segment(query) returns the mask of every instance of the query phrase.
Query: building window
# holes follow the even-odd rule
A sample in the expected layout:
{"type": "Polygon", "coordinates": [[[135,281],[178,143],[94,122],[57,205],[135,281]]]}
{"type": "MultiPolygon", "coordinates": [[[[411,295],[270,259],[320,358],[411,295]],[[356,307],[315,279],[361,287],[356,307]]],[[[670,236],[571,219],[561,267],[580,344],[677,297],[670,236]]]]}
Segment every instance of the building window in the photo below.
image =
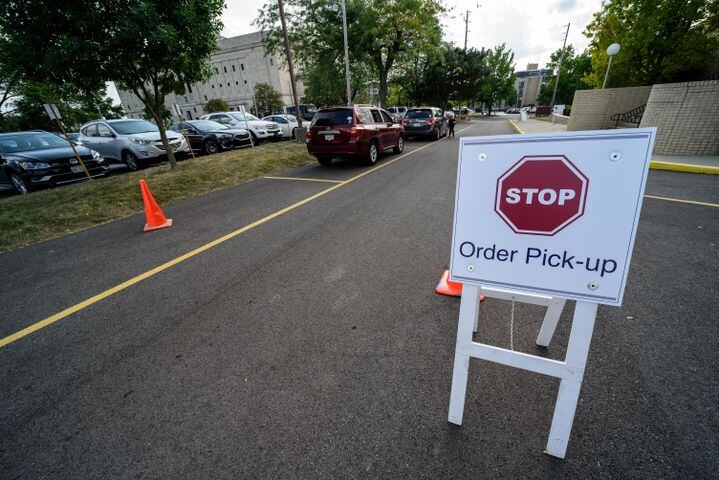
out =
{"type": "Polygon", "coordinates": [[[206,95],[204,95],[204,100],[207,101],[208,99],[206,95]]]}
{"type": "Polygon", "coordinates": [[[236,70],[234,63],[232,66],[232,71],[235,72],[236,70]]]}
{"type": "Polygon", "coordinates": [[[239,85],[239,82],[237,81],[234,82],[236,83],[234,84],[239,85]]]}
{"type": "Polygon", "coordinates": [[[244,84],[246,85],[247,84],[247,80],[244,80],[244,84]]]}
{"type": "Polygon", "coordinates": [[[228,87],[231,86],[230,82],[228,82],[227,85],[228,87]]]}
{"type": "Polygon", "coordinates": [[[272,65],[273,67],[274,63],[274,62],[272,58],[270,58],[269,61],[270,65],[272,65]]]}
{"type": "Polygon", "coordinates": [[[241,66],[241,70],[243,71],[245,70],[244,66],[245,65],[241,63],[240,66],[241,66]]]}
{"type": "Polygon", "coordinates": [[[219,74],[219,71],[217,67],[214,67],[214,70],[216,74],[219,74]]]}
{"type": "Polygon", "coordinates": [[[213,85],[211,85],[211,88],[213,89],[216,87],[213,85]]]}
{"type": "Polygon", "coordinates": [[[192,89],[190,84],[188,84],[190,83],[186,84],[187,90],[189,93],[193,93],[192,89]]]}
{"type": "Polygon", "coordinates": [[[196,112],[197,111],[195,106],[194,108],[193,106],[193,111],[196,112]]]}
{"type": "Polygon", "coordinates": [[[190,120],[194,119],[192,117],[192,112],[188,110],[187,113],[187,118],[190,120]]]}

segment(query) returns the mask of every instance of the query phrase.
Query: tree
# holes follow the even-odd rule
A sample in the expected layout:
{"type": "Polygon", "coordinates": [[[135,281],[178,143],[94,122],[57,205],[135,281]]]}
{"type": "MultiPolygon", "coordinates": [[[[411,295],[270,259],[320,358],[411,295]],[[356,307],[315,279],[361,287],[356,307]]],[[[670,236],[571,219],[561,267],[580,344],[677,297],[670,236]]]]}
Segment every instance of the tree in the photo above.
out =
{"type": "Polygon", "coordinates": [[[482,87],[480,98],[483,103],[487,107],[488,115],[491,115],[492,106],[500,102],[505,101],[511,98],[514,92],[514,84],[515,78],[513,65],[514,55],[510,50],[506,50],[506,45],[503,44],[496,47],[487,54],[487,64],[489,71],[489,75],[486,82],[482,87]]]}
{"type": "MultiPolygon", "coordinates": [[[[427,52],[439,44],[441,37],[440,15],[446,11],[439,0],[405,0],[397,1],[375,0],[349,0],[346,4],[351,63],[353,70],[359,65],[370,67],[379,89],[380,104],[385,105],[388,92],[390,73],[397,63],[412,57],[418,52],[427,52]]],[[[343,34],[341,18],[334,10],[335,0],[286,0],[288,29],[294,55],[308,65],[317,65],[321,63],[343,61],[343,34]]],[[[282,32],[279,25],[277,1],[268,1],[262,8],[255,24],[268,33],[268,50],[279,53],[282,47],[282,32]]]]}
{"type": "MultiPolygon", "coordinates": [[[[584,78],[591,72],[591,59],[587,52],[575,56],[575,49],[571,44],[565,47],[564,55],[555,104],[571,104],[573,100],[575,91],[591,88],[591,85],[585,82],[584,78]]],[[[545,105],[549,105],[552,97],[555,83],[558,64],[563,50],[560,48],[551,55],[550,60],[547,64],[547,68],[552,69],[556,74],[549,78],[548,82],[540,87],[538,98],[539,103],[545,105]]]]}
{"type": "Polygon", "coordinates": [[[281,95],[273,86],[267,83],[257,83],[254,87],[254,100],[256,113],[260,117],[278,112],[284,105],[281,95]]]}
{"type": "Polygon", "coordinates": [[[8,53],[23,77],[36,82],[60,84],[66,83],[86,92],[96,91],[108,81],[114,81],[120,88],[131,91],[141,100],[159,127],[160,136],[171,164],[175,168],[175,157],[169,146],[162,117],[166,94],[184,92],[186,84],[200,82],[210,75],[208,61],[215,48],[222,25],[219,19],[224,5],[222,0],[110,0],[89,4],[80,0],[18,0],[0,3],[0,28],[7,41],[8,53]]]}
{"type": "Polygon", "coordinates": [[[205,113],[224,112],[229,110],[229,104],[225,101],[221,99],[213,98],[206,103],[203,109],[205,113]]]}
{"type": "Polygon", "coordinates": [[[99,91],[87,93],[78,90],[69,85],[60,85],[44,83],[23,82],[16,86],[15,95],[15,107],[8,117],[13,123],[15,128],[23,130],[40,129],[53,131],[57,129],[57,124],[49,118],[43,107],[43,103],[54,103],[61,112],[65,126],[72,130],[78,129],[81,125],[89,121],[100,118],[119,118],[124,114],[120,105],[113,105],[112,100],[105,96],[104,89],[99,91]]]}
{"type": "Polygon", "coordinates": [[[621,44],[621,51],[613,60],[607,86],[618,87],[698,80],[706,77],[710,69],[717,64],[719,57],[719,0],[611,0],[603,3],[601,10],[594,14],[594,19],[586,28],[584,33],[590,40],[589,52],[592,64],[592,71],[585,80],[594,87],[601,87],[608,62],[607,47],[614,42],[621,44]]]}
{"type": "MultiPolygon", "coordinates": [[[[0,35],[0,112],[2,111],[2,107],[12,96],[18,80],[18,75],[8,55],[8,51],[5,44],[4,38],[0,35]]],[[[0,115],[0,131],[6,127],[6,121],[1,112],[0,115]]]]}
{"type": "MultiPolygon", "coordinates": [[[[163,128],[168,128],[172,123],[172,114],[170,110],[163,104],[160,108],[160,112],[159,117],[160,117],[163,128]]],[[[152,121],[159,126],[157,118],[155,112],[151,111],[147,104],[146,104],[143,109],[142,115],[144,119],[152,121]]],[[[152,93],[148,93],[149,99],[148,104],[156,104],[156,101],[152,93]]]]}

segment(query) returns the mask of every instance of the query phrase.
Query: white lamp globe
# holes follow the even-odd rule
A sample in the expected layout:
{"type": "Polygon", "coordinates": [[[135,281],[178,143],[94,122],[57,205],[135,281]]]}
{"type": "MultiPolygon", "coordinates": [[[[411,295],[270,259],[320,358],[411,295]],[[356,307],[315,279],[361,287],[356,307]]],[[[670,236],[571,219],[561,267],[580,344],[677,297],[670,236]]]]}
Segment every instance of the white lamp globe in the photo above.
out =
{"type": "Polygon", "coordinates": [[[619,53],[620,49],[620,45],[617,43],[613,43],[608,47],[606,51],[609,56],[612,57],[619,53]]]}
{"type": "Polygon", "coordinates": [[[339,11],[339,7],[336,3],[332,5],[332,9],[334,12],[338,12],[339,11]]]}

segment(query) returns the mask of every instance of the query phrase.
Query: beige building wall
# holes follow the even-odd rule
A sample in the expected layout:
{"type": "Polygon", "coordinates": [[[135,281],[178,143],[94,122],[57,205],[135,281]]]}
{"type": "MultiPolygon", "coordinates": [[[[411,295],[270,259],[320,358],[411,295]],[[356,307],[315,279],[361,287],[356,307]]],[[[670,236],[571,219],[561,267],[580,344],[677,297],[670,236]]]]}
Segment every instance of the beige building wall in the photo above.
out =
{"type": "MultiPolygon", "coordinates": [[[[253,103],[253,88],[258,83],[269,83],[280,93],[284,104],[289,105],[293,103],[288,72],[278,64],[280,59],[273,55],[268,55],[264,43],[264,35],[262,31],[229,38],[221,38],[218,42],[218,50],[212,57],[210,63],[212,74],[208,80],[202,83],[188,85],[184,93],[179,95],[171,94],[166,97],[166,106],[172,111],[172,105],[178,102],[186,119],[195,119],[204,114],[203,108],[209,99],[218,98],[226,101],[232,110],[239,110],[240,105],[249,110],[253,103]]],[[[140,101],[132,92],[118,90],[122,106],[128,118],[141,118],[144,107],[140,101]]],[[[302,83],[298,82],[298,94],[300,98],[305,94],[302,83]]]]}
{"type": "Polygon", "coordinates": [[[692,82],[654,85],[649,96],[646,109],[640,127],[657,126],[657,133],[654,149],[656,154],[679,155],[697,155],[702,156],[719,155],[719,79],[710,81],[692,82]]]}
{"type": "Polygon", "coordinates": [[[579,90],[575,92],[572,108],[567,130],[593,130],[614,128],[615,122],[609,119],[611,115],[626,112],[647,103],[652,87],[648,86],[589,90],[579,90]]]}

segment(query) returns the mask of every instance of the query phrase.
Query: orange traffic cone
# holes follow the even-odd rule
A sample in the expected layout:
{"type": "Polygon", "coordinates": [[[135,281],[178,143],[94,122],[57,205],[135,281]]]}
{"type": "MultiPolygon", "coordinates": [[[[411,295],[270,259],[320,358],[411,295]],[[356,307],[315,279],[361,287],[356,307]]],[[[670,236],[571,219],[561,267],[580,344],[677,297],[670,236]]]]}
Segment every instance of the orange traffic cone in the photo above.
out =
{"type": "Polygon", "coordinates": [[[152,195],[144,179],[140,179],[141,190],[146,216],[146,223],[143,229],[144,232],[170,227],[172,224],[172,219],[167,219],[152,195]]]}
{"type": "MultiPolygon", "coordinates": [[[[462,293],[462,283],[452,281],[449,279],[450,275],[449,269],[445,269],[442,274],[438,283],[435,289],[436,293],[444,295],[457,297],[461,297],[462,293]]],[[[480,295],[480,301],[483,301],[485,297],[480,295]]]]}

